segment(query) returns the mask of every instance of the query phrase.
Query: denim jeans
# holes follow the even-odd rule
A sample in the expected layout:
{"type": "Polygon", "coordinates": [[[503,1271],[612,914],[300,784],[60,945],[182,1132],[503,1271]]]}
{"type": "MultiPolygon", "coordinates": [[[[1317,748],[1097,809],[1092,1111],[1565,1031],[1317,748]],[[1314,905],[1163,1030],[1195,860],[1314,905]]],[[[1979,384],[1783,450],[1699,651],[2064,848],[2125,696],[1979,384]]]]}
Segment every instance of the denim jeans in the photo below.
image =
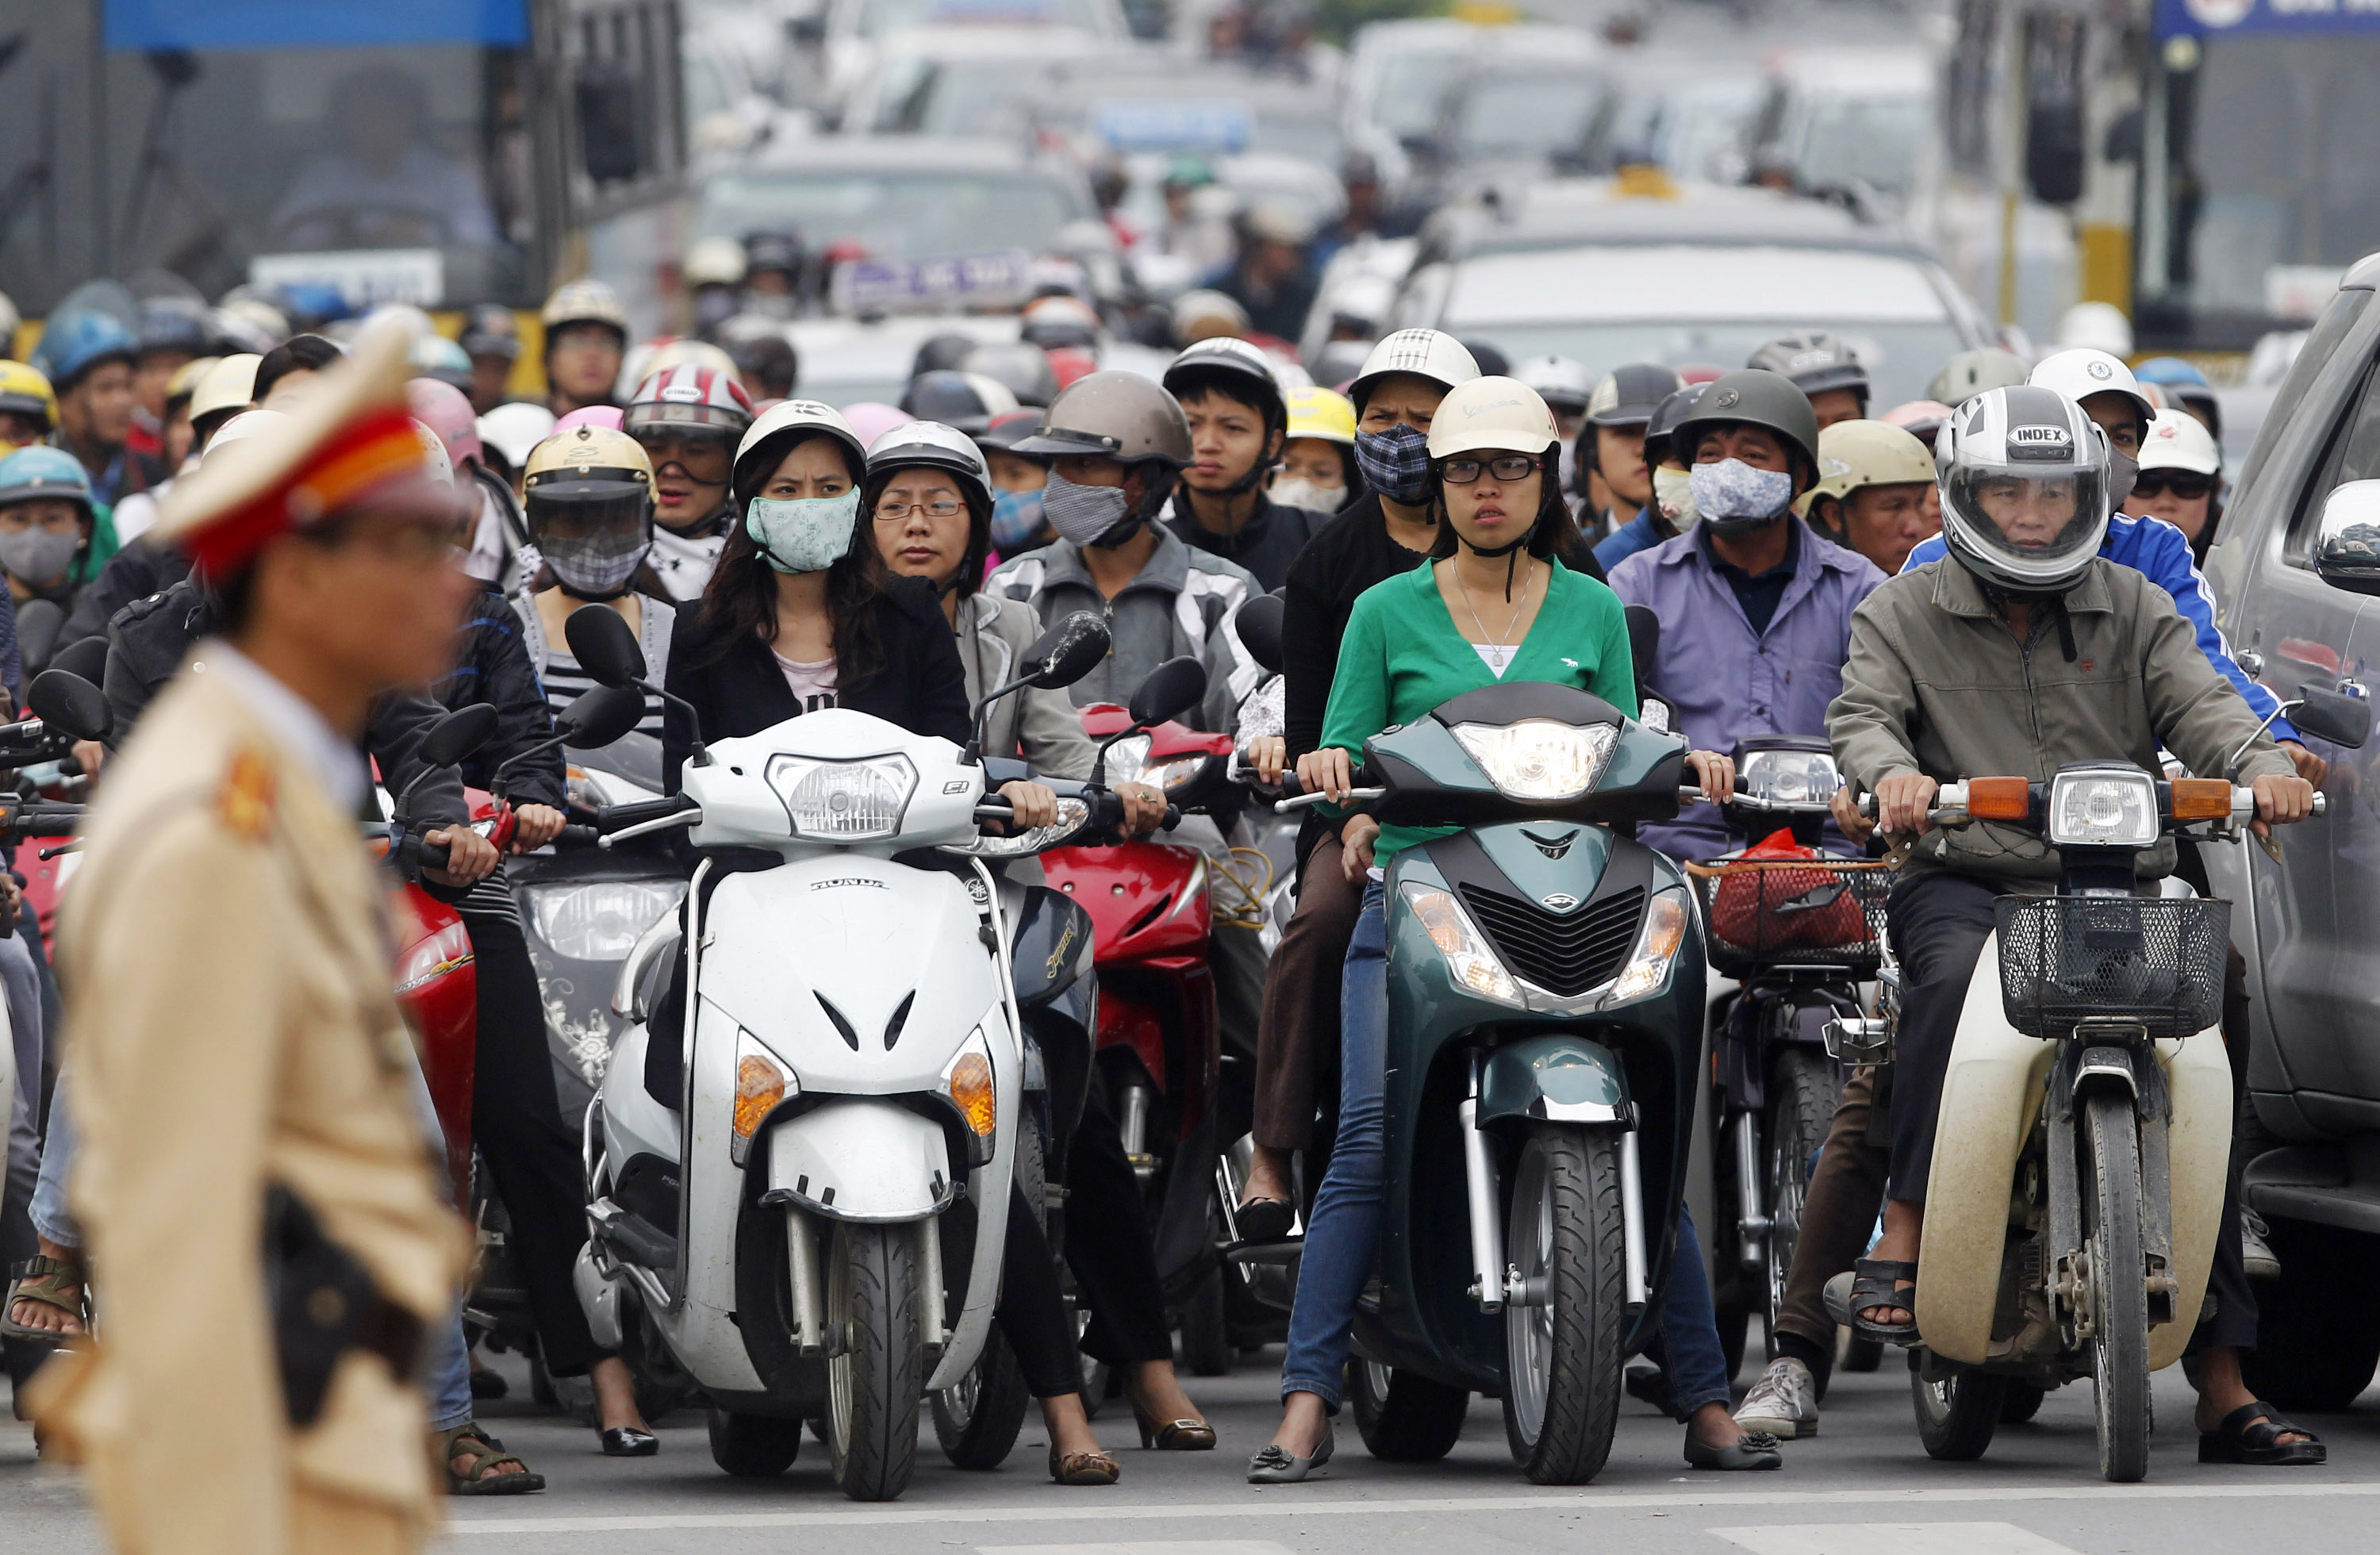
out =
{"type": "MultiPolygon", "coordinates": [[[[1313,1392],[1335,1414],[1339,1407],[1354,1308],[1377,1257],[1382,1198],[1387,998],[1384,887],[1377,881],[1366,886],[1348,952],[1342,983],[1340,1122],[1336,1143],[1307,1227],[1283,1366],[1281,1393],[1313,1392]]],[[[1646,1353],[1662,1365],[1681,1412],[1730,1400],[1730,1386],[1696,1231],[1682,1208],[1661,1323],[1646,1353]]]]}

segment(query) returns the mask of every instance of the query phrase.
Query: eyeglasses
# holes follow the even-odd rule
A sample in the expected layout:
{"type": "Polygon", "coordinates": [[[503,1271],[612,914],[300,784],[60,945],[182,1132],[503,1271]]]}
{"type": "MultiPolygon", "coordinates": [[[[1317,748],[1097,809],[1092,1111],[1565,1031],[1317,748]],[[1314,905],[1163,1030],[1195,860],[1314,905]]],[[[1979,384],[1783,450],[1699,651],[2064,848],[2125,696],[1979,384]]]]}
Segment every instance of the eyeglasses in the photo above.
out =
{"type": "Polygon", "coordinates": [[[2205,497],[2215,489],[2216,478],[2210,474],[2177,469],[2152,469],[2140,472],[2133,485],[2133,494],[2153,498],[2169,491],[2175,497],[2187,501],[2205,497]]]}
{"type": "Polygon", "coordinates": [[[880,521],[900,521],[919,511],[935,519],[948,519],[957,516],[965,511],[963,504],[955,500],[941,497],[927,504],[881,503],[875,510],[875,517],[880,521]]]}
{"type": "Polygon", "coordinates": [[[1472,458],[1453,458],[1444,461],[1440,467],[1441,479],[1447,483],[1466,486],[1476,482],[1484,470],[1491,474],[1498,482],[1511,483],[1523,480],[1538,469],[1538,459],[1527,456],[1510,455],[1485,461],[1472,458]]]}

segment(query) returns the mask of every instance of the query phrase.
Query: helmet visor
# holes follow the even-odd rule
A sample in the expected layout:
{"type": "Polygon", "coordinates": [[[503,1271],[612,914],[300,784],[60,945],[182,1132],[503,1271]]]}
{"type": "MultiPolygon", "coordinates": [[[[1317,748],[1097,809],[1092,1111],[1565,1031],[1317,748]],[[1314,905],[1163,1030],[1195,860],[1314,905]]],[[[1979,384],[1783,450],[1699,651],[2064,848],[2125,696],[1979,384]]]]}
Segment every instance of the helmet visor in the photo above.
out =
{"type": "Polygon", "coordinates": [[[645,452],[658,479],[674,464],[685,478],[704,485],[724,486],[729,479],[738,430],[723,424],[693,424],[672,420],[638,424],[631,420],[625,428],[645,452]]]}
{"type": "Polygon", "coordinates": [[[2070,469],[2050,473],[2007,467],[1965,467],[1954,468],[1946,479],[1946,502],[1964,517],[1974,543],[2006,563],[2011,575],[2054,577],[2071,570],[2075,563],[2097,551],[2108,501],[2103,471],[2093,468],[2070,469]]]}
{"type": "Polygon", "coordinates": [[[666,400],[632,405],[624,414],[623,429],[641,441],[646,428],[691,429],[715,428],[732,441],[750,425],[752,418],[739,408],[688,402],[666,400]]]}

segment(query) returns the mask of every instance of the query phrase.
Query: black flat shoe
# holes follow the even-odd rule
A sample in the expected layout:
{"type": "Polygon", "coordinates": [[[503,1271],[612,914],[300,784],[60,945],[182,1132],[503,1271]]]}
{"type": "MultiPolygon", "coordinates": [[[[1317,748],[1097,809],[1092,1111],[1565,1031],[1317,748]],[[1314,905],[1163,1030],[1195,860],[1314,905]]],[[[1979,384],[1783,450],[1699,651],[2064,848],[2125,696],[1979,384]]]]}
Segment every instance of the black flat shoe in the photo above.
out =
{"type": "Polygon", "coordinates": [[[660,1449],[659,1438],[652,1432],[636,1427],[600,1428],[598,1434],[602,1454],[614,1457],[644,1457],[657,1455],[660,1449]]]}
{"type": "Polygon", "coordinates": [[[1255,1198],[1241,1203],[1236,1209],[1236,1224],[1243,1242],[1258,1244],[1277,1242],[1289,1238],[1294,1226],[1293,1207],[1286,1201],[1271,1198],[1255,1198]]]}
{"type": "Polygon", "coordinates": [[[1696,1440],[1689,1431],[1684,1446],[1684,1462],[1695,1468],[1725,1471],[1768,1470],[1783,1466],[1779,1439],[1764,1431],[1744,1431],[1737,1442],[1725,1448],[1715,1448],[1696,1440]]]}

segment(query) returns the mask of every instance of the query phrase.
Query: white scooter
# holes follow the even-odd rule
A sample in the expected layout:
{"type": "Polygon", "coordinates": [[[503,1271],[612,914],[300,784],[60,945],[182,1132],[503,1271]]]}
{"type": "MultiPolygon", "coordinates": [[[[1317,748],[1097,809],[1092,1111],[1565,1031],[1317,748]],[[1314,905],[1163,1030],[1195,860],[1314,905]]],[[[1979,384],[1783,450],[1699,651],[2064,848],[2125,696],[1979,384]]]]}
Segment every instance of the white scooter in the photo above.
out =
{"type": "MultiPolygon", "coordinates": [[[[897,1498],[913,1470],[923,1394],[952,1387],[978,1363],[997,1299],[1025,1075],[1009,919],[985,859],[1056,846],[1089,819],[1083,799],[1062,800],[1059,824],[1021,837],[984,838],[978,822],[1007,817],[977,752],[845,709],[808,713],[758,735],[695,747],[679,796],[609,810],[601,826],[611,840],[677,827],[701,854],[683,911],[653,925],[621,966],[617,1002],[629,1019],[585,1129],[591,1237],[577,1282],[598,1342],[617,1347],[629,1322],[644,1323],[710,1398],[712,1455],[731,1475],[774,1475],[795,1459],[805,1418],[824,1415],[836,1480],[854,1500],[897,1498]],[[648,1090],[649,1020],[681,1022],[684,1061],[673,1095],[648,1090]]],[[[1025,659],[1025,677],[988,697],[1075,681],[1107,654],[1106,628],[1087,613],[1055,626],[1025,659]]],[[[571,616],[566,634],[579,662],[606,685],[647,685],[641,653],[615,613],[588,610],[571,616]]]]}

